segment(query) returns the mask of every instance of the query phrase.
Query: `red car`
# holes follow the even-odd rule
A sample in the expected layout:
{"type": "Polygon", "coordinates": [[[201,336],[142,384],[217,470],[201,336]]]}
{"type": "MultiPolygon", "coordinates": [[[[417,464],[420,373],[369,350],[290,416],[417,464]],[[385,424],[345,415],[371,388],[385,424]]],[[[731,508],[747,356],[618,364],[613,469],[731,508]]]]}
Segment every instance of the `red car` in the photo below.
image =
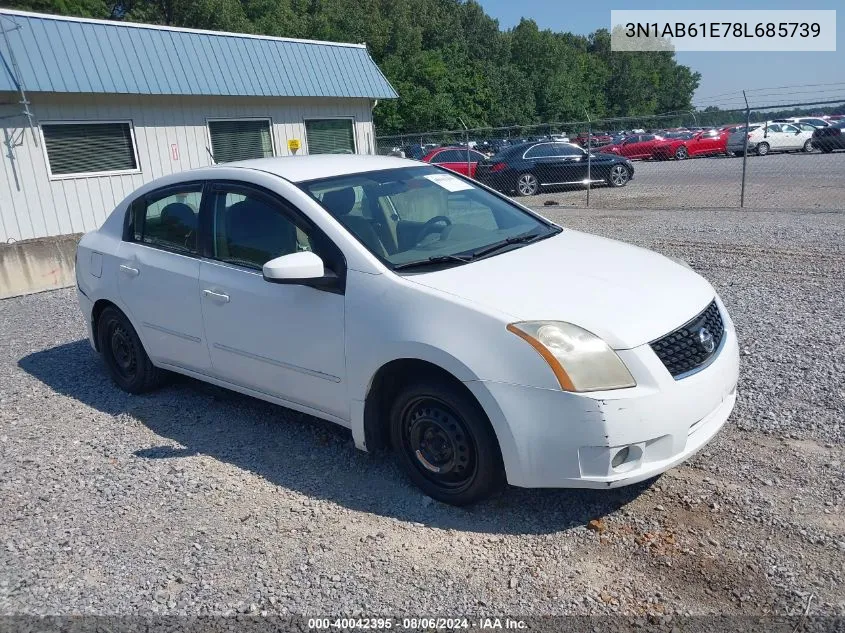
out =
{"type": "Polygon", "coordinates": [[[611,153],[626,157],[630,159],[643,159],[652,157],[653,149],[656,144],[663,141],[664,137],[653,134],[636,134],[627,137],[618,144],[613,144],[602,147],[599,151],[605,153],[611,153]]]}
{"type": "Polygon", "coordinates": [[[424,156],[422,160],[429,163],[435,164],[458,173],[474,178],[478,162],[485,160],[486,156],[480,152],[462,147],[441,147],[433,150],[424,156]]]}
{"type": "Polygon", "coordinates": [[[659,160],[667,160],[673,158],[680,160],[696,156],[727,154],[727,141],[729,134],[729,129],[721,130],[711,129],[692,134],[687,138],[678,138],[666,139],[654,144],[652,151],[652,158],[659,160]]]}

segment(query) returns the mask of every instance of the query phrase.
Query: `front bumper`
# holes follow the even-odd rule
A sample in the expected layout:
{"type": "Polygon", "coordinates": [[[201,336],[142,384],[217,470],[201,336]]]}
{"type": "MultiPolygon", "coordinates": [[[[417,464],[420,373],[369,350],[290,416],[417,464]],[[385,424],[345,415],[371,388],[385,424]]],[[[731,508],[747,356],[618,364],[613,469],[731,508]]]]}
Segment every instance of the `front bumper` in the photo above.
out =
{"type": "Polygon", "coordinates": [[[735,331],[721,306],[726,325],[725,335],[715,359],[703,369],[680,380],[672,377],[648,345],[618,352],[637,380],[637,386],[629,389],[581,394],[509,384],[488,382],[468,383],[490,418],[499,439],[509,484],[523,487],[559,487],[610,488],[632,484],[655,476],[690,458],[713,438],[725,423],[735,405],[739,363],[739,354],[735,331]],[[613,466],[614,456],[626,447],[628,457],[620,464],[613,466]]]}

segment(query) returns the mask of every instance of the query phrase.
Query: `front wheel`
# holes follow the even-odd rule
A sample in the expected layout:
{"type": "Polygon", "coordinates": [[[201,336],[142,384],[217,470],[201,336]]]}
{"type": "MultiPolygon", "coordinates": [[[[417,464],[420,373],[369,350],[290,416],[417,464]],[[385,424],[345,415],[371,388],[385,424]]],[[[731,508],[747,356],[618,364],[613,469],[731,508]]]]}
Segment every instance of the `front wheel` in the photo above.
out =
{"type": "Polygon", "coordinates": [[[608,184],[613,187],[621,187],[626,185],[630,179],[631,175],[627,167],[621,164],[616,164],[611,169],[607,181],[608,184]]]}
{"type": "Polygon", "coordinates": [[[688,151],[686,147],[680,145],[675,152],[675,158],[678,160],[683,160],[688,158],[688,151]]]}
{"type": "Polygon", "coordinates": [[[133,394],[139,394],[150,390],[160,385],[164,377],[164,372],[152,364],[135,330],[125,315],[115,307],[109,306],[102,311],[97,322],[97,335],[98,345],[111,378],[123,390],[133,394]]]}
{"type": "Polygon", "coordinates": [[[461,388],[446,381],[428,380],[409,385],[396,396],[390,412],[391,442],[401,466],[415,484],[427,495],[442,502],[459,506],[471,504],[484,499],[503,486],[505,479],[500,450],[491,426],[480,406],[461,388]]]}
{"type": "Polygon", "coordinates": [[[530,196],[535,195],[538,193],[540,185],[538,179],[532,173],[524,173],[519,176],[516,189],[518,194],[522,196],[530,196]]]}
{"type": "Polygon", "coordinates": [[[756,150],[757,156],[764,156],[769,153],[770,147],[768,143],[762,142],[757,145],[756,150]]]}

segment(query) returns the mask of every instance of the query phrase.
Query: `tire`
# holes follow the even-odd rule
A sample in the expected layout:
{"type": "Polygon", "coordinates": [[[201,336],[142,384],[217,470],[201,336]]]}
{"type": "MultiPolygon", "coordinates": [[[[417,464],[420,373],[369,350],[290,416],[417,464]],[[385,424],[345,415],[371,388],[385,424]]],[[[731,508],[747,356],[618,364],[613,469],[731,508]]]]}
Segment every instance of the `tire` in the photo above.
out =
{"type": "Polygon", "coordinates": [[[676,160],[685,160],[689,156],[687,148],[685,146],[681,146],[676,150],[674,155],[676,160]]]}
{"type": "Polygon", "coordinates": [[[823,145],[821,147],[820,145],[820,150],[824,153],[831,153],[833,150],[833,148],[829,146],[823,145]]]}
{"type": "Polygon", "coordinates": [[[135,394],[147,392],[161,385],[166,374],[152,364],[135,330],[125,315],[117,307],[109,306],[102,311],[97,322],[97,335],[98,345],[111,378],[122,390],[135,394]]]}
{"type": "Polygon", "coordinates": [[[486,415],[474,399],[460,387],[444,380],[430,379],[408,385],[397,394],[390,410],[390,429],[391,443],[400,465],[409,477],[426,495],[445,503],[458,506],[468,505],[486,498],[501,488],[505,482],[505,474],[498,443],[486,415]]]}
{"type": "Polygon", "coordinates": [[[516,193],[520,196],[529,196],[536,195],[539,191],[540,185],[536,176],[529,172],[527,172],[519,175],[516,186],[516,193]]]}
{"type": "Polygon", "coordinates": [[[813,146],[812,141],[813,140],[809,139],[804,143],[803,150],[804,152],[808,153],[813,152],[815,148],[813,146]]]}
{"type": "Polygon", "coordinates": [[[768,154],[770,149],[769,144],[765,142],[760,142],[756,148],[756,152],[758,156],[764,156],[768,154]]]}
{"type": "Polygon", "coordinates": [[[626,185],[630,179],[631,175],[630,172],[626,166],[622,164],[617,164],[612,166],[606,180],[607,184],[612,187],[622,187],[626,185]]]}
{"type": "Polygon", "coordinates": [[[738,152],[733,152],[733,156],[737,157],[741,157],[746,153],[743,151],[736,151],[738,152]]]}

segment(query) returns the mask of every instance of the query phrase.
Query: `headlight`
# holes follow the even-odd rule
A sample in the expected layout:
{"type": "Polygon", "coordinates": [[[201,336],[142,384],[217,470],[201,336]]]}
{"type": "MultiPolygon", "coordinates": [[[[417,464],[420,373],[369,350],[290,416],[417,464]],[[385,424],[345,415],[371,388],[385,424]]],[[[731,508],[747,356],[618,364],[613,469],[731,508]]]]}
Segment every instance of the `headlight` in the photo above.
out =
{"type": "Polygon", "coordinates": [[[535,349],[547,362],[557,378],[562,389],[566,391],[583,392],[626,388],[635,386],[636,382],[620,358],[604,341],[593,334],[579,327],[566,322],[550,321],[534,321],[508,324],[507,329],[532,345],[535,349]]]}

